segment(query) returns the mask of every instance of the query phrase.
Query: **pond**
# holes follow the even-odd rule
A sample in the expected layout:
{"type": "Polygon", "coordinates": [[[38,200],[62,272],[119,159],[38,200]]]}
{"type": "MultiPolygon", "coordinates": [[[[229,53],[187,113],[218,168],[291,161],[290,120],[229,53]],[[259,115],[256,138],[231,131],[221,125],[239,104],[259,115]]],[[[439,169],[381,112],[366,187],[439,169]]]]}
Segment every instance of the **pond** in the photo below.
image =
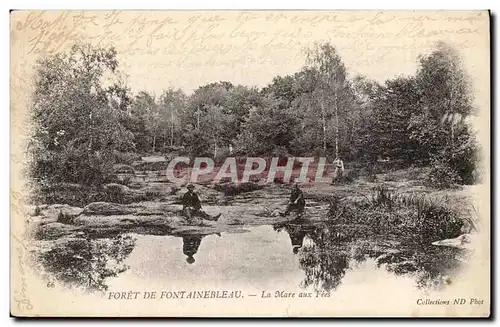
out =
{"type": "Polygon", "coordinates": [[[76,286],[92,291],[118,291],[133,286],[138,289],[152,289],[189,290],[204,289],[225,290],[246,289],[248,296],[261,296],[264,290],[274,291],[277,287],[296,291],[325,292],[335,292],[365,284],[384,282],[404,283],[415,288],[442,288],[450,278],[464,263],[465,251],[459,249],[422,245],[410,237],[406,239],[393,235],[378,235],[369,230],[355,226],[337,226],[321,222],[310,223],[294,221],[272,225],[252,226],[241,226],[233,231],[217,233],[182,231],[170,235],[124,234],[111,238],[75,238],[56,243],[52,249],[43,253],[38,261],[57,280],[71,287],[76,286]]]}

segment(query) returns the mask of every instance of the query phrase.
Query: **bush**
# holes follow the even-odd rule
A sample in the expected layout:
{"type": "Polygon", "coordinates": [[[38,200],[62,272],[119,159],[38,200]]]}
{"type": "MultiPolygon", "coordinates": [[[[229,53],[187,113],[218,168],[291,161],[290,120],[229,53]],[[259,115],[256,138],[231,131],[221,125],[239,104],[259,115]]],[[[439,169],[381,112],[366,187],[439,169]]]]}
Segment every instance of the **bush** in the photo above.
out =
{"type": "Polygon", "coordinates": [[[371,205],[375,206],[376,207],[385,207],[392,208],[395,202],[397,196],[392,192],[384,185],[380,185],[375,188],[375,191],[370,200],[371,205]]]}
{"type": "Polygon", "coordinates": [[[464,132],[463,134],[459,135],[453,144],[445,147],[431,158],[431,170],[426,178],[429,185],[435,185],[442,188],[448,188],[458,184],[470,185],[476,183],[478,179],[477,167],[479,158],[478,155],[478,147],[473,136],[464,132]]]}
{"type": "Polygon", "coordinates": [[[348,184],[350,184],[354,182],[354,178],[350,175],[352,174],[346,174],[339,178],[334,178],[333,183],[337,185],[348,184]]]}
{"type": "Polygon", "coordinates": [[[105,190],[104,194],[105,202],[120,203],[124,203],[126,194],[124,186],[119,184],[111,183],[113,184],[107,184],[104,189],[105,190]]]}
{"type": "Polygon", "coordinates": [[[435,162],[432,166],[426,178],[426,185],[431,187],[444,188],[451,188],[457,185],[462,183],[462,180],[458,173],[451,167],[447,164],[440,162],[435,162]]]}
{"type": "Polygon", "coordinates": [[[31,199],[33,203],[56,204],[67,204],[73,206],[77,206],[81,207],[96,200],[96,195],[99,194],[98,190],[94,187],[84,186],[79,184],[63,183],[58,183],[56,184],[52,184],[39,186],[32,194],[31,199]]]}
{"type": "Polygon", "coordinates": [[[456,212],[444,206],[434,205],[425,206],[420,214],[421,216],[419,220],[419,228],[421,235],[424,239],[435,240],[450,238],[454,238],[460,235],[464,222],[458,215],[456,212]]]}
{"type": "Polygon", "coordinates": [[[87,149],[80,148],[66,148],[62,149],[57,152],[48,150],[44,153],[36,153],[33,159],[30,163],[30,174],[33,179],[42,183],[71,183],[89,185],[98,185],[112,180],[114,176],[113,166],[114,162],[113,157],[109,153],[103,152],[89,154],[87,149]]]}
{"type": "Polygon", "coordinates": [[[342,212],[342,206],[341,202],[342,198],[338,196],[333,196],[328,199],[329,208],[328,212],[328,216],[330,219],[334,219],[338,217],[342,212]]]}

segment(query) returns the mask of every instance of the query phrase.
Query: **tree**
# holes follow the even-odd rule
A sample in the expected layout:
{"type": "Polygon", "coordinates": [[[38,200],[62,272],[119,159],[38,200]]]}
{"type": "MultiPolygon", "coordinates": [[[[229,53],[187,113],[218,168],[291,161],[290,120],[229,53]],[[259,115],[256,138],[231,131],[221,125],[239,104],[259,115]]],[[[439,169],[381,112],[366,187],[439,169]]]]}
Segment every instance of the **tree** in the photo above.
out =
{"type": "Polygon", "coordinates": [[[186,109],[186,95],[179,89],[177,90],[169,89],[164,91],[160,97],[160,107],[162,115],[160,119],[164,120],[168,123],[167,134],[166,139],[169,139],[169,143],[170,147],[174,147],[175,143],[180,144],[181,128],[181,118],[182,114],[186,109]]]}
{"type": "Polygon", "coordinates": [[[213,147],[213,159],[217,158],[218,150],[221,145],[225,146],[229,146],[232,141],[231,134],[233,133],[230,132],[234,125],[235,117],[234,115],[224,110],[224,108],[220,106],[215,106],[213,105],[208,107],[206,114],[203,117],[201,123],[201,130],[205,132],[209,136],[212,141],[213,147]]]}
{"type": "Polygon", "coordinates": [[[419,140],[420,144],[428,149],[429,153],[434,154],[445,144],[452,145],[456,135],[455,131],[457,127],[461,123],[463,118],[473,113],[472,101],[469,78],[464,71],[457,52],[447,44],[439,42],[431,55],[420,57],[420,67],[416,76],[416,81],[420,94],[421,113],[413,118],[412,131],[412,137],[419,140]]]}
{"type": "Polygon", "coordinates": [[[122,123],[125,112],[119,109],[126,107],[126,90],[118,83],[110,83],[113,87],[103,87],[103,80],[106,75],[110,81],[118,77],[116,52],[113,48],[107,49],[93,47],[79,44],[72,47],[69,53],[61,53],[38,60],[35,67],[35,88],[32,98],[31,112],[33,125],[33,133],[30,146],[31,162],[30,172],[34,180],[43,183],[69,182],[86,184],[101,183],[111,177],[115,151],[125,151],[133,149],[132,134],[126,130],[122,123]],[[117,95],[124,103],[112,98],[117,95]]]}
{"type": "Polygon", "coordinates": [[[477,147],[474,135],[466,122],[467,117],[474,114],[469,78],[462,67],[459,55],[455,49],[445,43],[439,42],[432,53],[426,56],[422,56],[420,60],[420,67],[416,76],[416,81],[420,96],[421,111],[412,117],[410,127],[410,137],[417,142],[419,146],[426,151],[434,168],[430,177],[435,185],[443,176],[443,185],[450,185],[454,183],[473,183],[475,179],[475,171],[477,163],[477,147]]]}
{"type": "Polygon", "coordinates": [[[322,141],[323,153],[326,154],[329,143],[329,127],[334,124],[334,140],[335,156],[339,156],[339,146],[341,117],[342,115],[344,128],[343,138],[347,135],[348,124],[346,124],[349,110],[354,101],[353,94],[347,79],[347,74],[345,66],[335,48],[330,43],[318,44],[308,52],[306,66],[310,71],[312,75],[311,80],[314,84],[313,96],[317,98],[320,109],[321,123],[323,135],[322,141]]]}
{"type": "Polygon", "coordinates": [[[408,163],[411,163],[422,158],[420,149],[415,141],[410,138],[409,127],[411,116],[418,113],[420,109],[418,103],[419,97],[414,78],[410,77],[399,77],[392,80],[387,80],[384,85],[379,87],[376,95],[371,102],[372,112],[369,128],[371,131],[371,142],[370,147],[375,150],[378,156],[386,158],[397,159],[403,160],[408,163]]]}
{"type": "Polygon", "coordinates": [[[283,105],[282,100],[269,95],[263,99],[263,105],[251,109],[248,119],[242,125],[242,132],[238,137],[236,144],[236,149],[238,153],[250,155],[275,155],[286,154],[290,149],[292,140],[294,139],[298,124],[297,116],[294,113],[291,108],[282,109],[283,105]]]}
{"type": "Polygon", "coordinates": [[[195,90],[189,98],[187,106],[182,118],[183,130],[184,136],[183,143],[189,150],[191,154],[211,153],[215,157],[220,153],[219,150],[221,146],[229,147],[237,136],[241,122],[247,113],[248,106],[245,102],[245,95],[251,95],[252,91],[246,92],[244,87],[234,87],[230,82],[221,82],[217,83],[212,83],[202,86],[195,90]],[[239,107],[244,104],[247,107],[239,107]]]}
{"type": "Polygon", "coordinates": [[[144,129],[139,132],[138,138],[146,137],[149,141],[148,149],[152,149],[150,150],[155,153],[157,140],[160,135],[164,123],[161,118],[160,106],[157,104],[154,96],[145,91],[142,91],[135,97],[132,111],[137,118],[137,120],[144,129]]]}

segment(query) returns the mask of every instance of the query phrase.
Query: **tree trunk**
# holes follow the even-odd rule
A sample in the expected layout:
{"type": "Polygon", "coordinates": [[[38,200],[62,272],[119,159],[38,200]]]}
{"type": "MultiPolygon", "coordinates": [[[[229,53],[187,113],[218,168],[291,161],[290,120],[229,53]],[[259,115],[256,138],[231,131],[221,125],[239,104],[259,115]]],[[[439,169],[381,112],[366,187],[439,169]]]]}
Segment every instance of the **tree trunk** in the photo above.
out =
{"type": "Polygon", "coordinates": [[[200,109],[198,109],[197,112],[197,128],[195,129],[199,130],[200,120],[200,109]]]}
{"type": "Polygon", "coordinates": [[[171,148],[173,146],[174,132],[174,126],[172,123],[171,132],[170,140],[170,144],[171,148]]]}
{"type": "Polygon", "coordinates": [[[218,147],[217,146],[217,141],[215,137],[213,138],[214,144],[214,159],[216,159],[218,147]]]}
{"type": "Polygon", "coordinates": [[[153,154],[155,152],[156,140],[156,135],[153,135],[152,150],[153,154]]]}
{"type": "Polygon", "coordinates": [[[170,144],[171,148],[173,146],[174,130],[174,113],[172,108],[171,113],[171,129],[170,144]]]}
{"type": "Polygon", "coordinates": [[[322,119],[323,138],[323,150],[325,156],[326,154],[327,147],[326,130],[326,121],[324,103],[322,102],[321,101],[322,119]]]}
{"type": "Polygon", "coordinates": [[[336,124],[336,128],[335,147],[335,152],[336,158],[338,157],[339,153],[338,143],[339,135],[339,128],[338,109],[338,105],[337,96],[334,92],[335,102],[335,112],[336,124]]]}

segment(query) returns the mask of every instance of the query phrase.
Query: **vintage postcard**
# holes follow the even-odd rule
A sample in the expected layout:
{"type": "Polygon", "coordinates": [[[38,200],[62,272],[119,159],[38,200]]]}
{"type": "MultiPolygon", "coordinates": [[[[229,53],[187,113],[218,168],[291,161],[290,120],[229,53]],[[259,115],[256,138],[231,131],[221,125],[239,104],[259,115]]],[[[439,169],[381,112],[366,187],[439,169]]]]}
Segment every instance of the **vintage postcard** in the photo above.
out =
{"type": "Polygon", "coordinates": [[[11,11],[11,314],[20,317],[490,317],[490,15],[489,11],[145,11],[22,11],[11,11]]]}

